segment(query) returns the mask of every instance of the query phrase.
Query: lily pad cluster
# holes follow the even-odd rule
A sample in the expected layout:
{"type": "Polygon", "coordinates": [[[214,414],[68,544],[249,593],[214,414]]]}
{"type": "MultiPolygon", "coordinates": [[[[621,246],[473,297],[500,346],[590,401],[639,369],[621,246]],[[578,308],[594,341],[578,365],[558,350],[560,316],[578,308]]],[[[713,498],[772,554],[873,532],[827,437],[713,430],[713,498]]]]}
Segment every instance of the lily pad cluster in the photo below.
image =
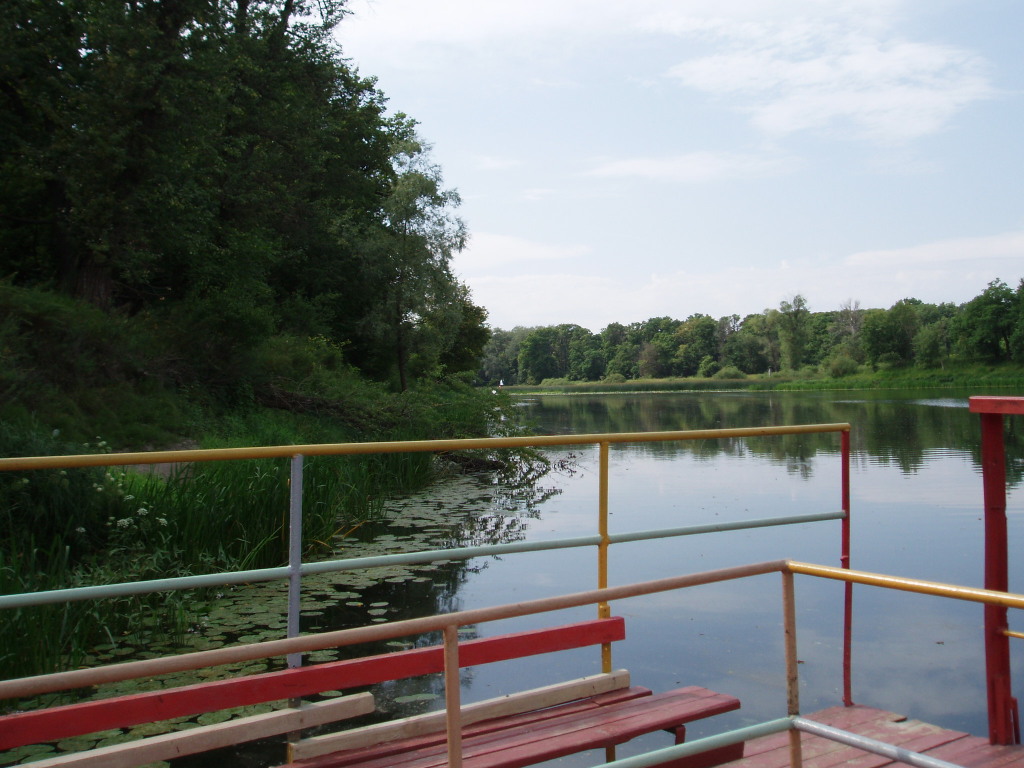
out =
{"type": "MultiPolygon", "coordinates": [[[[536,517],[533,492],[521,497],[529,503],[510,503],[510,492],[481,475],[454,475],[424,491],[388,501],[381,519],[335,536],[332,553],[326,559],[354,558],[514,541],[525,537],[529,517],[536,517]]],[[[302,633],[322,632],[458,610],[458,589],[470,573],[486,566],[486,562],[443,560],[425,564],[399,565],[308,576],[303,579],[300,624],[302,633]]],[[[287,584],[283,581],[240,586],[195,598],[187,625],[171,632],[161,631],[161,617],[146,619],[134,634],[94,648],[83,665],[93,666],[279,639],[287,634],[287,584]]],[[[68,739],[55,744],[33,745],[0,754],[0,765],[11,765],[66,751],[78,751],[270,711],[287,703],[277,702],[146,724],[68,739]]],[[[263,672],[285,667],[283,657],[165,675],[152,680],[109,684],[85,693],[85,698],[104,698],[263,672]]],[[[436,706],[441,699],[442,683],[438,676],[388,682],[374,688],[380,709],[390,715],[406,715],[436,706]]],[[[376,645],[327,649],[306,654],[303,663],[311,664],[438,643],[440,637],[399,638],[376,645]]],[[[32,710],[61,700],[47,697],[22,703],[20,708],[32,710]]],[[[459,632],[464,639],[476,636],[473,626],[459,632]]],[[[337,696],[344,692],[326,691],[321,698],[337,696]]],[[[279,744],[268,761],[281,757],[279,744]]]]}

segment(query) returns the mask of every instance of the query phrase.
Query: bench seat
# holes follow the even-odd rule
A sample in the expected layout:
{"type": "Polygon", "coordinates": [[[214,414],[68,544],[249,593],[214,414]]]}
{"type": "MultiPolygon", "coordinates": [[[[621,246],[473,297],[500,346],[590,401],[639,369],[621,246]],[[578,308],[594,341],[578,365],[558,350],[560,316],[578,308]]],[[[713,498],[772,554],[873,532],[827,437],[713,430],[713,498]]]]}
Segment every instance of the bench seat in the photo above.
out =
{"type": "MultiPolygon", "coordinates": [[[[538,710],[486,720],[466,727],[463,732],[463,765],[467,768],[519,768],[587,750],[615,746],[641,735],[660,730],[668,730],[676,733],[676,743],[683,743],[686,723],[739,708],[740,702],[735,698],[698,687],[688,687],[654,695],[649,689],[634,686],[538,710]]],[[[445,736],[443,730],[433,733],[295,761],[282,768],[444,768],[447,764],[445,736]]],[[[743,756],[740,745],[671,764],[688,768],[699,768],[743,756]]]]}

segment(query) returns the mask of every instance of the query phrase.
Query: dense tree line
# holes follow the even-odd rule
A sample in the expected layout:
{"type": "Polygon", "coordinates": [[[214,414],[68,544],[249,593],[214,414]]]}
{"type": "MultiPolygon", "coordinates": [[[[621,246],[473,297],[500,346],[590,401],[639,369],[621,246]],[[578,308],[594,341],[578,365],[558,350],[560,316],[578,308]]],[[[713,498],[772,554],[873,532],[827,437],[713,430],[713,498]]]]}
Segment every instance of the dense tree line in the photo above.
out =
{"type": "Polygon", "coordinates": [[[446,188],[410,117],[385,114],[385,96],[344,58],[331,33],[346,15],[342,0],[7,0],[0,4],[0,281],[67,293],[104,310],[148,321],[164,335],[167,369],[179,378],[235,383],[251,363],[251,352],[275,335],[328,339],[365,373],[405,388],[413,377],[474,368],[486,337],[485,314],[449,270],[450,258],[466,241],[465,227],[455,214],[459,195],[446,188]]]}
{"type": "Polygon", "coordinates": [[[548,378],[587,381],[670,377],[705,377],[738,378],[750,374],[814,369],[839,378],[867,366],[871,368],[908,366],[941,367],[951,361],[1024,363],[1024,278],[1015,290],[997,278],[979,295],[960,306],[950,303],[930,304],[911,298],[900,300],[888,309],[863,309],[853,300],[834,311],[813,312],[800,294],[774,308],[741,319],[737,314],[717,319],[698,313],[681,320],[663,316],[627,325],[612,323],[598,333],[573,324],[533,328],[495,329],[485,349],[480,378],[491,383],[539,383],[548,378]]]}

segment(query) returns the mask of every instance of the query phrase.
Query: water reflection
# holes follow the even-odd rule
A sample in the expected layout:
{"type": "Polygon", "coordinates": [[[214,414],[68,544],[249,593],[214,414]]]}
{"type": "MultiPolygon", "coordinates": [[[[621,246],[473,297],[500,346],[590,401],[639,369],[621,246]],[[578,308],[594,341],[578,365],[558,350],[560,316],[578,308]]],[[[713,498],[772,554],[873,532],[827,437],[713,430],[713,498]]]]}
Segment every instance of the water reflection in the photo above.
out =
{"type": "MultiPolygon", "coordinates": [[[[980,394],[975,389],[956,397],[945,389],[939,396],[929,391],[905,391],[896,396],[890,392],[875,393],[780,392],[678,393],[602,395],[538,396],[523,402],[524,409],[548,433],[576,433],[689,430],[820,423],[852,423],[851,447],[861,457],[897,466],[903,472],[914,473],[927,463],[927,451],[954,449],[968,452],[980,466],[980,430],[978,417],[966,411],[970,394],[980,394]]],[[[684,451],[703,458],[721,454],[738,456],[746,452],[791,465],[794,472],[809,474],[808,461],[819,453],[831,454],[839,450],[834,435],[792,436],[774,440],[748,439],[669,444],[647,443],[619,448],[668,459],[684,451]]],[[[1007,421],[1006,445],[1009,456],[1024,454],[1023,427],[1013,419],[1007,421]]],[[[1010,485],[1020,484],[1024,470],[1020,461],[1013,461],[1007,471],[1010,485]]]]}
{"type": "MultiPolygon", "coordinates": [[[[548,431],[582,433],[851,422],[854,568],[977,586],[982,585],[983,545],[979,418],[967,410],[968,393],[947,390],[892,393],[745,393],[539,397],[525,410],[548,431]]],[[[838,509],[838,436],[826,434],[613,447],[611,478],[613,528],[620,530],[838,509]]],[[[777,717],[784,709],[778,584],[745,583],[615,606],[630,617],[630,641],[619,657],[657,689],[681,680],[732,692],[744,702],[737,724],[777,717]]],[[[857,587],[856,591],[853,699],[976,733],[986,733],[980,607],[857,587]]],[[[782,557],[837,564],[837,523],[647,543],[642,550],[612,550],[614,583],[782,557]]],[[[805,711],[836,704],[840,700],[841,618],[838,586],[803,578],[798,591],[802,692],[805,711]]],[[[1021,419],[1008,419],[1006,432],[1011,543],[1024,536],[1024,519],[1018,493],[1022,472],[1021,419]]],[[[578,519],[596,504],[593,491],[568,489],[541,514],[546,523],[569,511],[578,519]]],[[[1014,657],[1017,691],[1024,680],[1024,653],[1014,657]]],[[[1019,569],[1011,575],[1011,590],[1024,590],[1019,569]]],[[[482,587],[474,580],[465,594],[482,587]]]]}
{"type": "MultiPolygon", "coordinates": [[[[861,569],[977,586],[982,583],[982,548],[979,419],[965,409],[967,395],[946,391],[898,393],[744,393],[535,397],[518,408],[548,433],[632,432],[846,422],[852,423],[853,566],[861,569]]],[[[839,437],[826,434],[612,446],[609,520],[613,533],[718,521],[828,511],[839,509],[839,437]]],[[[612,610],[627,617],[627,640],[616,645],[615,664],[630,669],[635,683],[660,690],[694,683],[739,696],[744,708],[711,724],[694,724],[693,737],[780,716],[785,711],[779,579],[761,577],[738,584],[723,584],[620,602],[612,610]]],[[[857,587],[855,608],[854,700],[976,733],[986,732],[980,607],[857,587]]],[[[339,557],[593,534],[597,528],[597,454],[591,447],[552,453],[574,468],[523,488],[506,487],[489,476],[459,476],[422,494],[394,501],[384,524],[364,527],[336,543],[339,557]]],[[[543,597],[595,587],[595,553],[581,549],[320,576],[304,584],[303,632],[340,628],[543,597]]],[[[614,546],[611,555],[611,583],[617,584],[784,557],[838,565],[838,522],[614,546]]],[[[806,712],[840,702],[841,588],[833,583],[800,578],[797,596],[803,708],[806,712]]],[[[594,672],[599,660],[586,650],[568,655],[483,667],[463,673],[464,699],[470,701],[594,672]]],[[[441,706],[442,685],[438,676],[380,685],[374,690],[387,715],[405,715],[441,706]]],[[[281,584],[238,590],[224,600],[256,612],[266,631],[279,638],[285,599],[281,584]]],[[[1006,422],[1011,540],[1020,542],[1024,529],[1019,497],[1024,452],[1018,419],[1006,422]]],[[[205,758],[176,761],[175,768],[221,765],[264,765],[282,754],[259,745],[205,758]]],[[[498,626],[466,627],[467,636],[488,635],[592,617],[592,611],[582,609],[555,617],[526,617],[498,626]]],[[[204,642],[252,639],[252,628],[230,633],[210,624],[196,632],[204,642]]],[[[383,644],[316,655],[315,662],[399,647],[383,644]]],[[[1024,679],[1024,653],[1014,657],[1018,691],[1024,679]]],[[[1019,569],[1011,575],[1011,590],[1024,591],[1019,569]]],[[[427,644],[438,640],[422,636],[393,642],[427,644]]],[[[641,740],[632,750],[665,745],[641,740]]],[[[592,758],[562,765],[591,765],[592,758]]]]}

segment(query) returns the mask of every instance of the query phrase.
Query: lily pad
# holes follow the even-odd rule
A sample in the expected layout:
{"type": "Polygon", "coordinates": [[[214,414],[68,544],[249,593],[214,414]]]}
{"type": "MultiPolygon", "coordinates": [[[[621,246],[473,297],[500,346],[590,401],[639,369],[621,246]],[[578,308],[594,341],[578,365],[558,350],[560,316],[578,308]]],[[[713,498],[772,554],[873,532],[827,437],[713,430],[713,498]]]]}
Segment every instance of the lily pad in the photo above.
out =
{"type": "Polygon", "coordinates": [[[437,694],[425,693],[420,693],[397,697],[393,700],[397,703],[408,703],[422,701],[432,701],[439,698],[437,694]]]}

